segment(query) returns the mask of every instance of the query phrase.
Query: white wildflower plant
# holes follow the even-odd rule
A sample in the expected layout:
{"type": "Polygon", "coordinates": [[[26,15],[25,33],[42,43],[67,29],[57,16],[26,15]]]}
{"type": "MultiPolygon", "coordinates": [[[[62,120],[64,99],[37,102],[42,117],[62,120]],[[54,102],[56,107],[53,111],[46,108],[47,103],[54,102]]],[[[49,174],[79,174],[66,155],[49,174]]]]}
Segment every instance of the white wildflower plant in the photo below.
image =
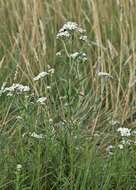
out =
{"type": "MultiPolygon", "coordinates": [[[[88,42],[88,38],[86,34],[86,30],[85,30],[82,28],[75,22],[73,22],[69,21],[65,23],[62,27],[57,34],[56,38],[59,39],[71,39],[69,40],[74,41],[74,39],[84,42],[88,42]]],[[[71,43],[65,44],[64,53],[66,53],[66,57],[67,57],[80,62],[86,62],[87,60],[87,56],[85,52],[82,52],[81,48],[80,47],[80,51],[71,52],[71,48],[68,46],[72,46],[70,45],[74,44],[69,41],[71,43]]],[[[60,50],[56,53],[56,56],[60,57],[61,56],[62,58],[62,49],[60,50]]]]}

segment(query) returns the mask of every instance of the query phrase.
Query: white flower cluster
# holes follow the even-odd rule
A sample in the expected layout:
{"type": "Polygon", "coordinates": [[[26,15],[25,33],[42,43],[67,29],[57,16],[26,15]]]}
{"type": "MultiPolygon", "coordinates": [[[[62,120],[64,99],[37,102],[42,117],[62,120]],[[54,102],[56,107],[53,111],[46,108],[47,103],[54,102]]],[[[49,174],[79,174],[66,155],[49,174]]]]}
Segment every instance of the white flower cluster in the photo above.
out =
{"type": "Polygon", "coordinates": [[[9,92],[8,93],[7,95],[13,95],[13,93],[20,94],[24,92],[29,92],[30,91],[30,87],[29,86],[25,86],[21,84],[13,83],[12,86],[3,88],[1,91],[3,91],[1,93],[9,92]]]}
{"type": "Polygon", "coordinates": [[[59,32],[68,31],[76,31],[82,33],[83,33],[86,31],[84,30],[80,27],[79,27],[77,23],[75,22],[68,21],[68,22],[63,25],[63,26],[59,31],[59,32]]]}
{"type": "Polygon", "coordinates": [[[81,37],[79,38],[81,41],[88,42],[88,37],[85,35],[81,35],[83,36],[79,36],[81,37]]]}
{"type": "Polygon", "coordinates": [[[113,78],[109,73],[103,72],[98,72],[97,74],[98,76],[103,78],[106,79],[113,79],[113,78]]]}
{"type": "Polygon", "coordinates": [[[133,140],[126,138],[129,137],[133,134],[132,133],[131,129],[123,127],[121,127],[117,129],[117,132],[119,132],[122,138],[121,142],[122,143],[117,146],[121,149],[125,148],[123,147],[127,145],[135,144],[135,140],[134,142],[133,140]]]}
{"type": "Polygon", "coordinates": [[[76,59],[79,55],[79,52],[75,52],[75,53],[70,54],[70,56],[72,59],[76,59]]]}
{"type": "Polygon", "coordinates": [[[68,31],[62,31],[64,32],[59,32],[57,35],[57,39],[60,38],[70,38],[71,35],[70,34],[68,31]]]}
{"type": "Polygon", "coordinates": [[[77,60],[85,62],[86,60],[87,62],[87,57],[86,53],[79,52],[75,52],[75,53],[70,54],[70,57],[75,60],[77,59],[77,60]]]}
{"type": "Polygon", "coordinates": [[[114,151],[116,147],[120,149],[121,150],[124,148],[123,144],[118,144],[117,146],[109,145],[106,149],[106,150],[111,157],[114,153],[114,151]]]}
{"type": "Polygon", "coordinates": [[[37,139],[43,139],[44,137],[44,135],[42,134],[38,134],[34,132],[32,132],[31,135],[31,137],[33,137],[37,139]]]}
{"type": "Polygon", "coordinates": [[[50,68],[48,71],[49,74],[54,74],[55,71],[54,68],[50,68]]]}
{"type": "Polygon", "coordinates": [[[114,147],[113,145],[109,145],[106,149],[106,151],[111,155],[114,153],[112,152],[114,147]]]}
{"type": "Polygon", "coordinates": [[[17,164],[16,169],[19,173],[20,172],[22,168],[22,165],[21,164],[17,164]]]}
{"type": "MultiPolygon", "coordinates": [[[[129,138],[130,137],[132,136],[134,131],[131,131],[131,129],[123,127],[121,127],[117,129],[117,132],[119,132],[121,137],[122,137],[122,138],[119,144],[117,144],[117,146],[120,150],[123,150],[125,147],[129,145],[130,146],[131,145],[135,145],[136,143],[134,140],[129,138]]],[[[106,150],[111,156],[113,154],[113,150],[116,146],[110,145],[106,148],[106,150]]]]}
{"type": "Polygon", "coordinates": [[[123,138],[125,137],[127,137],[131,136],[131,129],[125,128],[126,127],[121,127],[116,130],[120,133],[121,137],[123,137],[122,141],[120,142],[122,143],[117,146],[121,149],[125,148],[124,147],[124,145],[129,145],[130,143],[130,141],[126,139],[123,138]]]}
{"type": "Polygon", "coordinates": [[[127,137],[131,136],[131,129],[121,127],[117,129],[117,130],[120,134],[122,137],[127,137]]]}
{"type": "Polygon", "coordinates": [[[39,73],[36,77],[33,78],[34,81],[36,81],[42,78],[43,78],[48,75],[48,73],[43,71],[44,72],[39,73]]]}
{"type": "Polygon", "coordinates": [[[121,143],[123,144],[121,145],[129,145],[134,143],[134,141],[129,139],[122,139],[121,143]]]}
{"type": "Polygon", "coordinates": [[[56,54],[56,56],[59,56],[57,57],[61,56],[61,51],[58,51],[56,54]]]}
{"type": "Polygon", "coordinates": [[[67,38],[71,37],[72,32],[77,32],[81,34],[82,34],[87,31],[85,31],[85,30],[78,26],[79,25],[75,22],[68,21],[68,22],[63,25],[63,26],[59,31],[57,35],[57,39],[62,38],[67,38]]]}
{"type": "Polygon", "coordinates": [[[42,105],[45,105],[45,103],[47,99],[47,97],[41,97],[37,100],[37,104],[38,103],[42,105]]]}
{"type": "Polygon", "coordinates": [[[123,150],[122,149],[124,148],[123,144],[118,144],[119,149],[123,150]]]}
{"type": "Polygon", "coordinates": [[[112,156],[113,155],[116,148],[119,148],[120,150],[124,149],[124,145],[122,144],[118,144],[117,146],[113,145],[109,145],[106,149],[106,153],[107,151],[109,155],[112,156]]]}
{"type": "Polygon", "coordinates": [[[54,74],[54,69],[52,68],[50,68],[47,72],[45,71],[39,73],[38,75],[33,78],[34,81],[38,81],[38,80],[43,78],[49,75],[50,74],[54,74]]]}

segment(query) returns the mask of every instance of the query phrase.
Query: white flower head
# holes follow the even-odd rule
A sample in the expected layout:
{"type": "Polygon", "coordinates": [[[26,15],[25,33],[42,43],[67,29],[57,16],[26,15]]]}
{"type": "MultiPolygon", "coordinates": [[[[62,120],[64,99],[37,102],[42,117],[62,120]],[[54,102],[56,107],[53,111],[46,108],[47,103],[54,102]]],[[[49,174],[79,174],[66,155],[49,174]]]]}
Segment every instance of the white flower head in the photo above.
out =
{"type": "Polygon", "coordinates": [[[117,131],[122,135],[120,136],[125,137],[126,136],[127,137],[131,136],[131,129],[125,128],[120,127],[120,128],[117,129],[117,131]]]}
{"type": "Polygon", "coordinates": [[[135,137],[136,135],[136,130],[132,131],[132,133],[135,137]]]}
{"type": "Polygon", "coordinates": [[[57,35],[57,39],[60,38],[64,37],[65,38],[69,38],[71,36],[72,32],[79,32],[81,34],[87,31],[85,31],[85,30],[80,27],[79,26],[76,22],[73,22],[69,21],[65,23],[59,31],[57,35]]]}
{"type": "Polygon", "coordinates": [[[115,147],[113,145],[109,145],[106,149],[107,152],[109,152],[115,147]]]}
{"type": "Polygon", "coordinates": [[[45,71],[44,71],[40,73],[35,77],[34,76],[33,80],[36,81],[42,78],[43,78],[49,74],[45,71]]]}
{"type": "Polygon", "coordinates": [[[47,97],[40,97],[39,99],[38,97],[37,103],[42,104],[40,105],[45,105],[45,103],[47,99],[47,97]]]}
{"type": "Polygon", "coordinates": [[[86,53],[81,53],[79,57],[79,59],[83,61],[83,62],[87,61],[87,57],[86,53]]]}
{"type": "Polygon", "coordinates": [[[51,117],[49,120],[49,123],[53,123],[53,119],[51,117]]]}
{"type": "Polygon", "coordinates": [[[87,61],[87,57],[86,53],[82,52],[77,52],[70,54],[70,57],[75,60],[83,61],[83,62],[87,61]]]}
{"type": "Polygon", "coordinates": [[[55,70],[54,68],[51,68],[47,71],[49,72],[47,73],[54,74],[55,70]]]}
{"type": "Polygon", "coordinates": [[[44,137],[44,135],[42,134],[38,134],[34,132],[32,134],[31,132],[31,137],[33,137],[37,139],[43,139],[44,137]]]}
{"type": "Polygon", "coordinates": [[[88,37],[86,35],[82,35],[82,37],[81,35],[79,39],[82,41],[87,42],[88,41],[88,37]]]}
{"type": "Polygon", "coordinates": [[[80,27],[79,26],[76,22],[74,22],[68,21],[68,22],[63,25],[63,26],[59,31],[59,32],[66,31],[74,31],[78,32],[83,33],[86,31],[80,27]]]}
{"type": "Polygon", "coordinates": [[[8,95],[13,95],[13,93],[15,93],[19,94],[25,92],[29,92],[30,91],[30,87],[29,86],[25,86],[21,84],[13,83],[12,86],[8,87],[6,87],[3,89],[3,93],[6,92],[8,92],[8,95]]]}
{"type": "Polygon", "coordinates": [[[56,56],[60,57],[62,55],[61,52],[62,51],[58,51],[56,54],[56,56]]]}
{"type": "Polygon", "coordinates": [[[70,38],[71,35],[70,34],[68,31],[62,31],[64,32],[59,32],[56,37],[58,38],[56,39],[63,38],[70,38]]]}
{"type": "Polygon", "coordinates": [[[51,86],[49,86],[45,87],[49,90],[51,89],[51,86]]]}
{"type": "Polygon", "coordinates": [[[113,79],[113,78],[109,73],[103,72],[98,72],[97,75],[102,78],[107,79],[113,79]]]}
{"type": "Polygon", "coordinates": [[[75,22],[68,21],[68,22],[64,24],[62,28],[59,30],[60,32],[65,31],[73,31],[77,30],[78,26],[79,25],[75,22]]]}
{"type": "Polygon", "coordinates": [[[70,56],[72,59],[76,59],[79,55],[80,53],[79,52],[75,52],[75,53],[70,54],[70,56]]]}
{"type": "Polygon", "coordinates": [[[22,166],[21,164],[17,164],[16,169],[19,173],[20,170],[21,172],[22,166]]]}
{"type": "Polygon", "coordinates": [[[121,144],[118,144],[119,149],[123,149],[125,147],[121,144]]]}
{"type": "Polygon", "coordinates": [[[130,145],[131,144],[131,140],[127,139],[122,139],[121,143],[124,145],[130,145]]]}

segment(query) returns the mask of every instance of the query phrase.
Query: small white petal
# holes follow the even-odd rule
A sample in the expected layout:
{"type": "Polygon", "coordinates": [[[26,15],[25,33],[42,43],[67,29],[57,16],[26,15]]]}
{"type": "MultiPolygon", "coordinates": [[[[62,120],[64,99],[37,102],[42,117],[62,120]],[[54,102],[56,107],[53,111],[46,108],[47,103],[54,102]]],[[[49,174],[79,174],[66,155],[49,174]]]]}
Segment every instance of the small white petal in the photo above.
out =
{"type": "Polygon", "coordinates": [[[48,75],[48,73],[44,71],[40,73],[35,77],[34,76],[33,80],[36,81],[42,78],[43,78],[48,75]]]}

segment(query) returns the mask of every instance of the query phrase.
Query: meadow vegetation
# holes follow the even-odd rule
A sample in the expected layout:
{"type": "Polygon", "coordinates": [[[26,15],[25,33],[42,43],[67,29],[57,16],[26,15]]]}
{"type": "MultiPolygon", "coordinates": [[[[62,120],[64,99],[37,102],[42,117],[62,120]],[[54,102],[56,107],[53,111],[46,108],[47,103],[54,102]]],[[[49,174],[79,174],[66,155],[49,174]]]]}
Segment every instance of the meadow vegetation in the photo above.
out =
{"type": "Polygon", "coordinates": [[[0,0],[0,190],[136,190],[136,15],[135,17],[136,4],[136,0],[18,0],[0,0]]]}

